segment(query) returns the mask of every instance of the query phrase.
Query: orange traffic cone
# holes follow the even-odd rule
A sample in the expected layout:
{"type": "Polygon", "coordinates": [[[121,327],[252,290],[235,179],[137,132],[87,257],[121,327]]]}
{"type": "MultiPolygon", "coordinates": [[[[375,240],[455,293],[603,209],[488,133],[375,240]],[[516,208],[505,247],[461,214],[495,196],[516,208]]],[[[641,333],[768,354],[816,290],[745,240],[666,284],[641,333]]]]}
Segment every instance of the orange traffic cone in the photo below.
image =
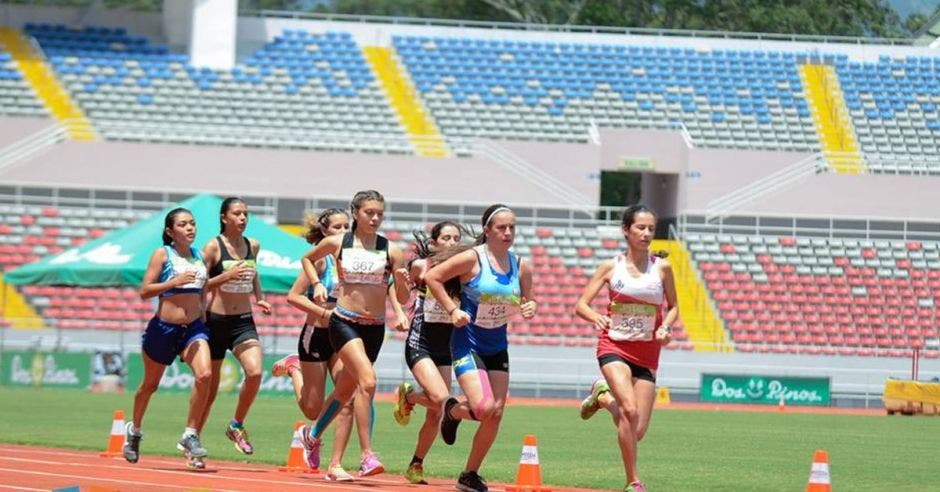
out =
{"type": "Polygon", "coordinates": [[[828,459],[828,454],[826,450],[815,450],[811,472],[806,490],[808,492],[831,492],[831,480],[828,459]]]}
{"type": "Polygon", "coordinates": [[[286,466],[278,467],[278,471],[284,472],[305,473],[319,473],[319,469],[310,469],[303,458],[303,446],[301,442],[300,431],[304,424],[304,421],[296,421],[287,461],[286,466]]]}
{"type": "Polygon", "coordinates": [[[515,484],[507,487],[506,490],[513,492],[527,492],[542,491],[547,492],[552,490],[542,486],[540,466],[535,435],[525,435],[524,441],[515,484]]]}
{"type": "Polygon", "coordinates": [[[786,404],[785,397],[782,393],[781,395],[778,404],[778,411],[780,412],[784,412],[786,408],[786,404]]]}
{"type": "Polygon", "coordinates": [[[116,410],[113,415],[113,419],[107,448],[105,452],[99,453],[99,457],[107,458],[122,457],[124,452],[122,450],[124,441],[125,425],[124,418],[125,418],[123,410],[116,410]]]}

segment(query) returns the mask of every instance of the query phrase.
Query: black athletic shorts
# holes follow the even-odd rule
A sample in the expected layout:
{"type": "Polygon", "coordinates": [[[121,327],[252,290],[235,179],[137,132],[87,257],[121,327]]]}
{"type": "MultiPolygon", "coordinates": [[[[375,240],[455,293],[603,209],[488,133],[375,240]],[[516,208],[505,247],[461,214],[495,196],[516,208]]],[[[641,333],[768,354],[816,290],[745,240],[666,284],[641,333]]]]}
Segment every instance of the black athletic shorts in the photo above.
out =
{"type": "Polygon", "coordinates": [[[608,363],[619,362],[626,364],[629,368],[633,378],[645,380],[655,383],[656,382],[656,378],[652,370],[638,365],[616,354],[604,354],[598,358],[599,366],[602,367],[608,363]]]}
{"type": "Polygon", "coordinates": [[[455,375],[458,377],[468,372],[477,370],[509,372],[509,361],[508,350],[504,350],[491,354],[480,354],[471,349],[471,350],[455,354],[453,363],[455,375]]]}
{"type": "Polygon", "coordinates": [[[377,359],[379,352],[384,341],[385,333],[385,328],[384,324],[373,325],[356,323],[341,317],[334,312],[331,317],[329,323],[329,339],[334,351],[339,352],[346,343],[357,338],[361,339],[364,345],[366,354],[370,362],[374,363],[377,359]]]}
{"type": "Polygon", "coordinates": [[[416,364],[421,360],[429,357],[436,367],[448,366],[452,366],[452,356],[448,346],[445,351],[437,351],[433,352],[423,345],[417,347],[413,347],[406,343],[405,350],[405,358],[409,369],[413,369],[416,364]]]}
{"type": "Polygon", "coordinates": [[[251,313],[246,313],[231,315],[224,315],[208,312],[206,324],[210,331],[209,341],[212,361],[224,359],[227,350],[232,350],[241,343],[250,340],[260,340],[251,313]]]}
{"type": "Polygon", "coordinates": [[[329,338],[329,332],[328,328],[315,328],[314,326],[305,324],[298,340],[298,351],[299,359],[304,362],[328,362],[335,352],[329,338]]]}

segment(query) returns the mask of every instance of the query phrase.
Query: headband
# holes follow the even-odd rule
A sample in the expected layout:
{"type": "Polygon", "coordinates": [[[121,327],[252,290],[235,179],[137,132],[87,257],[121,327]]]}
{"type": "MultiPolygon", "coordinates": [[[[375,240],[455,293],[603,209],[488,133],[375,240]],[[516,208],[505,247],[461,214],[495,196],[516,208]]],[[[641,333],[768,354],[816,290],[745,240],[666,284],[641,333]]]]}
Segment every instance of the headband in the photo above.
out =
{"type": "Polygon", "coordinates": [[[513,212],[510,208],[503,206],[496,208],[489,216],[484,224],[484,227],[489,225],[495,215],[501,212],[513,212]]]}

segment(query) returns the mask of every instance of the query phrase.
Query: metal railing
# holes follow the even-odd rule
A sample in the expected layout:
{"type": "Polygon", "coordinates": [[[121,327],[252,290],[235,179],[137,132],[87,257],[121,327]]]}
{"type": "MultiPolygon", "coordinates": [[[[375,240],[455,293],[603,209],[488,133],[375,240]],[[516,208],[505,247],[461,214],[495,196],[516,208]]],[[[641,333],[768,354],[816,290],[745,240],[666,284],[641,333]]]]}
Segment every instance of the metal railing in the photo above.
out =
{"type": "Polygon", "coordinates": [[[855,216],[828,216],[797,214],[752,214],[724,215],[710,221],[704,211],[692,211],[683,212],[677,219],[677,229],[680,236],[684,238],[693,233],[809,237],[839,239],[940,241],[940,220],[932,221],[923,220],[917,221],[901,217],[855,216]]]}
{"type": "Polygon", "coordinates": [[[430,26],[516,31],[641,35],[661,37],[678,37],[772,41],[791,41],[864,45],[912,45],[914,40],[910,38],[884,38],[845,36],[746,32],[735,32],[712,30],[640,28],[634,27],[576,25],[570,24],[544,24],[513,22],[462,20],[452,19],[384,16],[290,11],[245,8],[240,10],[239,15],[245,17],[285,18],[291,19],[351,22],[373,24],[378,23],[400,25],[430,26]]]}
{"type": "Polygon", "coordinates": [[[53,146],[69,139],[68,131],[61,125],[55,124],[55,125],[42,129],[0,149],[0,170],[4,169],[39,155],[53,146]]]}
{"type": "Polygon", "coordinates": [[[728,214],[735,209],[760,197],[765,197],[770,194],[780,191],[809,177],[827,171],[826,156],[822,152],[807,157],[725,195],[710,201],[706,206],[706,220],[710,221],[728,214]]]}
{"type": "Polygon", "coordinates": [[[590,213],[589,209],[580,208],[592,202],[592,199],[549,173],[514,154],[497,143],[492,141],[477,141],[472,143],[471,151],[475,154],[487,157],[503,166],[516,174],[520,177],[544,189],[557,197],[563,202],[580,209],[586,213],[590,213]]]}
{"type": "MultiPolygon", "coordinates": [[[[191,193],[180,192],[118,189],[59,186],[43,187],[0,184],[0,204],[32,206],[64,206],[96,209],[149,210],[158,211],[187,197],[191,193]]],[[[577,208],[519,202],[511,202],[519,225],[537,227],[589,227],[608,226],[619,227],[623,207],[610,207],[598,206],[577,208]]],[[[468,224],[478,224],[482,212],[491,203],[467,201],[461,202],[428,199],[416,200],[399,200],[387,197],[385,220],[422,223],[429,223],[447,219],[456,220],[468,224]]],[[[253,213],[267,222],[298,223],[302,217],[282,213],[283,206],[293,210],[299,209],[317,211],[332,207],[347,208],[350,196],[318,194],[316,198],[304,199],[291,199],[247,194],[242,196],[248,203],[253,213]]]]}

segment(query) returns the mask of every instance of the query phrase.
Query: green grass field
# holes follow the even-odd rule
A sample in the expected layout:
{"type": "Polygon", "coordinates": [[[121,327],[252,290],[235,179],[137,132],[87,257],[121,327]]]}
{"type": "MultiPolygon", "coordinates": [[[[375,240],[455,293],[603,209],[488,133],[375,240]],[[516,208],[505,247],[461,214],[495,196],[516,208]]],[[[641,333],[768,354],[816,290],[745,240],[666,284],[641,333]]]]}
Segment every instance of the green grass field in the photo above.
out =
{"type": "MultiPolygon", "coordinates": [[[[920,491],[940,488],[937,460],[940,418],[808,415],[781,413],[710,412],[663,409],[656,412],[650,430],[640,449],[640,474],[651,490],[674,491],[791,491],[804,490],[814,449],[828,449],[835,490],[867,490],[920,491]]],[[[579,420],[576,408],[508,407],[499,436],[480,473],[490,481],[513,482],[524,433],[537,434],[544,482],[551,484],[619,490],[625,482],[614,427],[603,412],[588,422],[579,420]]],[[[113,410],[121,408],[130,414],[133,395],[98,394],[69,390],[1,389],[0,401],[0,442],[101,450],[106,446],[113,410]]],[[[257,400],[247,423],[256,451],[251,462],[282,464],[287,454],[293,423],[301,416],[291,399],[267,398],[257,400]]],[[[153,398],[144,426],[143,455],[178,455],[174,447],[184,425],[187,396],[157,393],[153,398]]],[[[391,416],[391,405],[378,403],[374,447],[390,472],[401,474],[411,456],[423,411],[413,417],[409,428],[397,427],[391,416]]],[[[462,469],[475,424],[466,422],[460,428],[457,445],[449,448],[438,439],[426,460],[426,470],[431,476],[454,477],[462,469]]],[[[220,396],[202,439],[213,459],[244,460],[221,432],[236,403],[233,396],[220,396]]],[[[354,436],[344,463],[348,470],[358,468],[358,445],[354,436]]]]}

